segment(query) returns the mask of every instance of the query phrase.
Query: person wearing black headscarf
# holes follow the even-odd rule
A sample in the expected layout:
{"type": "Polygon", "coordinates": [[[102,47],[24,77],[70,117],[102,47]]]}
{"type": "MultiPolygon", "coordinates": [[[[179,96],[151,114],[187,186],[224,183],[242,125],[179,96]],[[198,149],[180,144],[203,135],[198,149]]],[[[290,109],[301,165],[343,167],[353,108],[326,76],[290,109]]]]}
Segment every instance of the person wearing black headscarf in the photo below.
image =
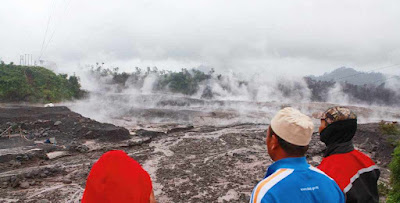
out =
{"type": "Polygon", "coordinates": [[[325,143],[326,147],[323,160],[322,161],[318,168],[334,179],[346,196],[346,202],[368,203],[369,202],[379,202],[379,198],[377,186],[377,181],[380,175],[379,169],[369,157],[363,153],[357,150],[355,150],[352,141],[357,129],[357,118],[356,114],[346,107],[333,107],[325,111],[321,117],[321,124],[319,128],[320,136],[320,140],[325,143]]]}

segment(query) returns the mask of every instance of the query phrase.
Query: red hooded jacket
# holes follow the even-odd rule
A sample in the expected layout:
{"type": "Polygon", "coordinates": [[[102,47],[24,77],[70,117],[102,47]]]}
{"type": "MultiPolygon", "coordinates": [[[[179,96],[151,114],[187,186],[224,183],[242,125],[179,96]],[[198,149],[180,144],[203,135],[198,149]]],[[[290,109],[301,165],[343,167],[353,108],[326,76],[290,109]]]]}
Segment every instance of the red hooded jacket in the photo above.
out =
{"type": "Polygon", "coordinates": [[[149,175],[140,165],[140,164],[130,157],[125,152],[118,150],[110,151],[102,155],[98,161],[93,166],[87,180],[85,189],[82,200],[83,203],[90,203],[115,202],[122,203],[127,202],[144,203],[148,203],[152,189],[152,183],[149,175]]]}
{"type": "Polygon", "coordinates": [[[380,170],[368,156],[359,151],[354,149],[352,139],[355,134],[357,127],[357,120],[355,119],[349,120],[337,121],[327,126],[320,134],[321,141],[328,145],[324,155],[324,158],[318,168],[334,179],[346,196],[346,203],[379,203],[379,197],[377,184],[380,174],[380,170]]]}

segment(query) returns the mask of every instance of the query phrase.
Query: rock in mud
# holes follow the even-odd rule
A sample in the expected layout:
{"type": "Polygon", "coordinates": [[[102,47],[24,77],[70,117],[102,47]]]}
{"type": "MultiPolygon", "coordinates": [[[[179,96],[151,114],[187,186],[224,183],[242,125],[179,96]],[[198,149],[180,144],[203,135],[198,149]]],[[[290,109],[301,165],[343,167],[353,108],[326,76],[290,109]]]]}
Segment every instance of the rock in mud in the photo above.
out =
{"type": "Polygon", "coordinates": [[[85,137],[89,137],[92,136],[93,132],[92,131],[88,131],[85,135],[85,137]]]}
{"type": "Polygon", "coordinates": [[[76,141],[75,141],[70,144],[72,145],[67,146],[68,151],[73,152],[77,152],[84,153],[89,151],[89,147],[85,145],[77,143],[76,141]]]}
{"type": "Polygon", "coordinates": [[[20,183],[19,187],[23,189],[28,189],[30,186],[29,182],[25,181],[24,181],[20,183]]]}
{"type": "Polygon", "coordinates": [[[63,179],[62,183],[63,182],[65,184],[71,184],[72,182],[72,180],[68,179],[63,179]]]}
{"type": "Polygon", "coordinates": [[[59,125],[63,123],[60,121],[56,121],[54,124],[54,126],[58,126],[59,125]]]}
{"type": "Polygon", "coordinates": [[[129,140],[127,144],[129,145],[127,146],[137,146],[142,145],[142,144],[151,142],[151,137],[144,137],[142,138],[129,140]]]}
{"type": "Polygon", "coordinates": [[[66,151],[53,151],[55,152],[51,152],[46,154],[48,158],[48,159],[52,160],[53,159],[59,158],[64,156],[68,156],[70,154],[66,151]]]}
{"type": "Polygon", "coordinates": [[[179,126],[172,128],[167,131],[167,134],[172,133],[185,131],[193,129],[194,127],[193,125],[190,125],[186,126],[179,126]]]}
{"type": "Polygon", "coordinates": [[[12,168],[13,166],[13,168],[21,166],[21,162],[19,161],[13,160],[12,159],[9,163],[12,168]]]}
{"type": "Polygon", "coordinates": [[[124,128],[115,126],[110,124],[103,124],[101,125],[86,127],[82,128],[82,132],[87,131],[83,134],[85,134],[84,138],[89,139],[98,139],[102,141],[112,141],[125,140],[130,138],[130,134],[128,130],[124,128]]]}
{"type": "Polygon", "coordinates": [[[153,137],[151,138],[163,135],[166,135],[166,133],[157,131],[152,131],[141,129],[140,129],[136,131],[135,132],[137,136],[140,136],[153,137]]]}
{"type": "Polygon", "coordinates": [[[15,188],[20,185],[21,179],[19,176],[14,176],[10,177],[10,181],[9,179],[10,185],[11,187],[15,188]]]}

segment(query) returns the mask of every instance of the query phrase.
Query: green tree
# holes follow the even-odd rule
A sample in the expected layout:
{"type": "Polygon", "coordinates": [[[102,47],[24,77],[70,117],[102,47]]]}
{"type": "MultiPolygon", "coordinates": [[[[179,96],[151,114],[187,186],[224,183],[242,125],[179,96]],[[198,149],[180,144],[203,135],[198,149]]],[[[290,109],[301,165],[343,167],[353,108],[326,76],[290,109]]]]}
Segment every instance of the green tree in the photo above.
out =
{"type": "Polygon", "coordinates": [[[392,188],[387,199],[387,202],[390,203],[396,203],[400,202],[400,145],[398,145],[395,149],[394,151],[392,160],[389,166],[391,171],[391,180],[392,188]]]}
{"type": "Polygon", "coordinates": [[[78,98],[84,94],[80,88],[79,78],[75,76],[69,76],[65,74],[56,75],[54,72],[42,67],[32,67],[15,65],[11,63],[9,64],[0,64],[0,101],[7,102],[58,102],[64,100],[70,100],[68,99],[78,98]]]}

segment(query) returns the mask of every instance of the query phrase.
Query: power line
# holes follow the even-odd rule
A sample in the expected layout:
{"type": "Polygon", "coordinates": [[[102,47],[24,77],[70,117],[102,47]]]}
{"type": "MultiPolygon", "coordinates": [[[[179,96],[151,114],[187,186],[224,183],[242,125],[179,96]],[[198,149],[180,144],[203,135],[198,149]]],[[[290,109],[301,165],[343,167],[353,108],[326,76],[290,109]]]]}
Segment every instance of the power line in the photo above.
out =
{"type": "MultiPolygon", "coordinates": [[[[400,64],[395,64],[393,65],[387,66],[375,69],[368,71],[370,73],[374,71],[380,70],[392,67],[399,66],[400,64]]],[[[354,74],[347,76],[342,77],[337,79],[337,80],[341,80],[342,79],[351,77],[359,75],[364,74],[364,72],[359,72],[361,73],[354,74]]]]}
{"type": "MultiPolygon", "coordinates": [[[[60,25],[58,24],[57,24],[52,33],[44,48],[43,52],[45,52],[45,51],[50,43],[56,31],[57,25],[60,25]]],[[[69,5],[72,0],[68,0],[70,1],[66,2],[63,14],[64,17],[65,15],[69,5]]]]}
{"type": "MultiPolygon", "coordinates": [[[[400,78],[400,77],[395,75],[396,76],[392,76],[388,78],[377,80],[373,82],[370,82],[370,84],[375,84],[379,82],[383,83],[384,82],[391,79],[396,78],[400,78]]],[[[386,66],[375,69],[374,69],[367,72],[377,71],[375,70],[380,70],[392,67],[399,66],[400,64],[393,64],[395,65],[386,66]]],[[[357,75],[364,74],[364,72],[362,72],[360,73],[354,74],[342,77],[337,79],[338,80],[340,80],[346,78],[352,77],[357,75]]],[[[340,89],[335,91],[331,91],[330,94],[340,92],[346,93],[344,92],[343,91],[343,87],[342,85],[340,89]]],[[[339,82],[335,80],[335,84],[337,82],[339,82]]]]}
{"type": "MultiPolygon", "coordinates": [[[[395,75],[390,77],[389,77],[385,79],[377,80],[369,83],[371,84],[375,84],[380,82],[380,84],[384,84],[382,83],[392,79],[396,78],[400,79],[400,76],[395,75]]],[[[341,84],[340,86],[341,88],[339,90],[333,91],[329,91],[328,89],[329,94],[333,94],[336,93],[341,92],[345,94],[348,94],[344,92],[343,89],[344,88],[341,84]]]]}
{"type": "Polygon", "coordinates": [[[49,27],[51,19],[55,5],[56,0],[53,0],[50,8],[50,12],[49,17],[48,19],[46,28],[44,37],[42,43],[41,49],[39,57],[39,61],[40,60],[42,56],[45,43],[49,27]]]}
{"type": "MultiPolygon", "coordinates": [[[[370,70],[366,72],[360,72],[346,76],[341,77],[336,79],[335,81],[337,80],[341,80],[347,78],[359,75],[367,73],[372,73],[374,71],[380,70],[393,67],[398,66],[400,66],[400,64],[393,64],[395,65],[391,65],[378,68],[370,70]]],[[[321,80],[321,78],[325,78],[329,76],[323,76],[321,77],[317,80],[321,80]]],[[[333,77],[332,79],[334,79],[333,77]]]]}
{"type": "Polygon", "coordinates": [[[391,79],[396,78],[400,79],[400,77],[396,75],[394,76],[392,76],[387,78],[383,80],[380,80],[373,82],[374,84],[380,82],[381,82],[381,84],[386,81],[391,79]]]}

